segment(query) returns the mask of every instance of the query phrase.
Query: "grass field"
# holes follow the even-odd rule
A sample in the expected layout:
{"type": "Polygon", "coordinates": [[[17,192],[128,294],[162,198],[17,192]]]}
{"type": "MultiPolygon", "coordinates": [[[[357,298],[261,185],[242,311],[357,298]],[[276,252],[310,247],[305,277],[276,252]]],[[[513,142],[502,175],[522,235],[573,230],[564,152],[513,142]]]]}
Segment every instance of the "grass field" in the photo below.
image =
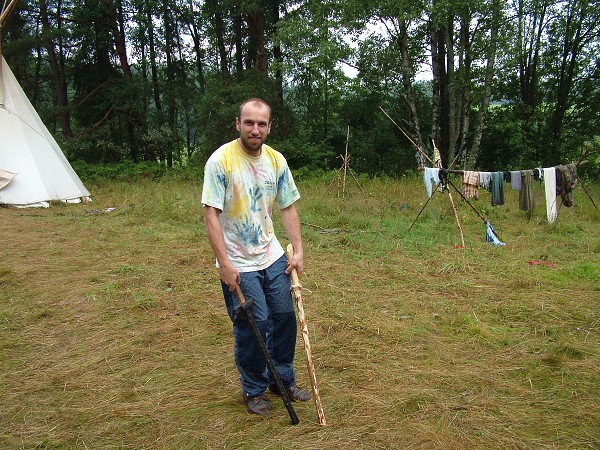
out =
{"type": "MultiPolygon", "coordinates": [[[[212,255],[206,239],[199,202],[201,183],[172,180],[85,183],[94,196],[91,205],[53,205],[47,210],[0,209],[0,448],[261,449],[432,448],[600,448],[600,213],[579,188],[572,208],[560,208],[556,224],[547,224],[543,189],[537,189],[538,206],[530,217],[518,209],[518,195],[507,187],[505,205],[492,208],[486,191],[472,205],[492,222],[506,246],[500,248],[485,242],[485,225],[472,209],[454,196],[464,233],[466,248],[457,248],[461,241],[448,194],[435,194],[411,230],[407,230],[427,198],[420,179],[360,179],[361,192],[352,178],[342,204],[340,188],[324,180],[298,180],[303,199],[299,203],[305,243],[304,304],[327,426],[319,426],[313,402],[294,405],[301,424],[292,427],[282,401],[272,397],[274,409],[267,419],[248,414],[243,406],[232,351],[231,325],[225,311],[212,255]]],[[[302,342],[298,336],[296,369],[300,385],[309,387],[302,342]]],[[[598,205],[600,185],[585,184],[598,205]]],[[[280,241],[287,242],[277,221],[280,241]]]]}

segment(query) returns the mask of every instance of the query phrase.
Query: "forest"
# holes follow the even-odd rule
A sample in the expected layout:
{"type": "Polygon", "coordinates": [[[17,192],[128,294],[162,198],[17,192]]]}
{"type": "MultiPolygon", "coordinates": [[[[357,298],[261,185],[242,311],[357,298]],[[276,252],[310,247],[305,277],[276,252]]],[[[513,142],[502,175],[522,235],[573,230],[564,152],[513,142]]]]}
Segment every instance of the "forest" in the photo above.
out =
{"type": "Polygon", "coordinates": [[[339,155],[348,147],[353,171],[364,174],[398,176],[429,163],[423,157],[439,147],[444,165],[462,169],[505,170],[556,165],[588,158],[587,173],[594,178],[600,177],[600,109],[600,2],[593,0],[317,0],[239,0],[19,0],[6,9],[9,0],[3,0],[8,17],[1,32],[1,51],[19,82],[70,160],[94,164],[150,162],[167,167],[201,165],[215,148],[235,136],[235,116],[240,103],[251,96],[263,97],[273,108],[273,128],[268,143],[285,154],[292,168],[312,172],[339,167],[339,155]]]}

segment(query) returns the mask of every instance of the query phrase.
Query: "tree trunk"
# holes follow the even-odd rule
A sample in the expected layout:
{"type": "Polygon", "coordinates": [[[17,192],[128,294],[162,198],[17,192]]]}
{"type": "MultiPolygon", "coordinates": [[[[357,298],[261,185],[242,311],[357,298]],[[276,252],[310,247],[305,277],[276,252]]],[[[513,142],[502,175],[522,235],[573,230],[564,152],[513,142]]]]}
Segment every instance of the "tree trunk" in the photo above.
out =
{"type": "MultiPolygon", "coordinates": [[[[277,101],[276,107],[281,111],[283,110],[283,72],[282,74],[283,57],[280,42],[278,41],[273,43],[273,56],[276,63],[275,76],[275,85],[277,101]]],[[[280,7],[280,0],[275,0],[272,5],[273,27],[275,30],[280,19],[280,15],[279,11],[280,7]]]]}
{"type": "Polygon", "coordinates": [[[409,21],[399,19],[399,33],[397,41],[400,50],[401,66],[401,77],[404,93],[404,99],[408,110],[409,120],[412,129],[405,132],[410,135],[416,150],[415,156],[417,160],[418,167],[423,167],[425,163],[423,155],[426,152],[422,141],[419,121],[417,104],[415,94],[412,85],[414,74],[410,62],[408,42],[408,31],[409,21]]]}
{"type": "Polygon", "coordinates": [[[194,3],[190,0],[189,3],[190,19],[188,23],[187,23],[193,43],[195,58],[196,68],[198,76],[199,91],[202,96],[205,92],[206,86],[203,63],[204,51],[201,45],[201,38],[200,31],[197,26],[195,18],[194,3]]]}
{"type": "Polygon", "coordinates": [[[459,132],[461,121],[461,111],[460,104],[462,103],[458,84],[455,79],[455,62],[453,17],[449,18],[444,30],[444,38],[446,54],[446,70],[447,86],[448,120],[447,143],[447,154],[446,167],[453,161],[456,150],[456,144],[459,132]]]}
{"type": "Polygon", "coordinates": [[[221,6],[217,0],[206,0],[206,5],[208,9],[212,14],[219,59],[220,74],[224,75],[228,75],[229,71],[228,56],[225,44],[225,27],[222,10],[221,6]]]}
{"type": "Polygon", "coordinates": [[[116,4],[111,0],[104,0],[109,14],[110,27],[115,44],[115,49],[119,59],[124,75],[127,80],[131,80],[132,76],[130,66],[128,61],[124,28],[124,22],[122,10],[122,5],[120,0],[116,0],[116,4]]]}
{"type": "Polygon", "coordinates": [[[52,28],[50,24],[46,0],[40,0],[40,19],[42,23],[44,46],[48,53],[48,57],[55,90],[58,122],[63,134],[66,139],[72,139],[73,133],[70,123],[70,116],[68,100],[66,80],[60,66],[58,57],[56,53],[54,44],[50,38],[52,32],[52,28]]]}
{"type": "Polygon", "coordinates": [[[439,132],[439,141],[437,141],[437,145],[441,153],[444,160],[449,164],[449,133],[450,129],[449,114],[450,110],[449,95],[449,78],[448,69],[446,66],[447,61],[446,54],[446,43],[445,28],[442,29],[437,31],[438,35],[438,46],[436,50],[438,54],[439,70],[439,84],[440,99],[439,132]]]}
{"type": "MultiPolygon", "coordinates": [[[[537,106],[538,88],[539,82],[538,67],[540,63],[541,39],[547,26],[546,15],[548,4],[548,0],[534,3],[534,9],[530,12],[525,10],[524,0],[518,0],[518,48],[519,82],[521,101],[523,106],[522,119],[522,125],[526,140],[534,148],[538,147],[537,142],[537,132],[533,129],[535,120],[535,113],[537,106]],[[526,28],[526,19],[528,14],[532,14],[531,23],[531,28],[526,28]]],[[[539,149],[533,159],[539,160],[542,154],[539,149]]]]}
{"type": "MultiPolygon", "coordinates": [[[[460,121],[457,127],[458,132],[455,136],[455,143],[458,147],[461,166],[464,171],[467,167],[468,155],[468,149],[467,145],[470,131],[471,123],[472,87],[472,61],[471,48],[473,36],[471,36],[470,25],[472,17],[471,13],[467,11],[463,15],[461,19],[460,40],[460,45],[461,51],[459,60],[460,86],[460,94],[457,99],[456,109],[459,113],[460,121]]],[[[450,160],[454,159],[454,152],[450,160]]]]}
{"type": "Polygon", "coordinates": [[[239,11],[239,8],[236,8],[236,12],[234,16],[233,22],[234,28],[235,54],[236,66],[236,75],[238,82],[242,81],[244,68],[243,59],[243,47],[242,24],[242,17],[239,11]]]}
{"type": "Polygon", "coordinates": [[[263,12],[259,10],[252,10],[243,15],[249,28],[250,40],[251,44],[250,46],[253,50],[252,61],[253,67],[263,74],[267,74],[268,72],[267,58],[265,44],[265,18],[263,12]]]}
{"type": "Polygon", "coordinates": [[[433,19],[430,19],[429,24],[429,39],[432,62],[432,107],[431,130],[431,139],[438,144],[440,141],[440,123],[441,107],[440,84],[440,75],[441,69],[437,51],[438,45],[438,34],[436,33],[433,19]]]}
{"type": "MultiPolygon", "coordinates": [[[[176,70],[173,51],[173,44],[175,37],[173,19],[169,8],[170,2],[163,0],[163,18],[165,37],[166,71],[167,77],[167,84],[169,87],[166,97],[166,104],[167,122],[169,130],[173,132],[173,136],[175,136],[176,126],[176,105],[175,96],[173,90],[176,80],[175,74],[176,70]]],[[[161,155],[166,162],[168,167],[172,167],[173,161],[172,142],[164,147],[161,147],[163,150],[161,155]],[[163,151],[166,146],[166,152],[163,151]]]]}
{"type": "MultiPolygon", "coordinates": [[[[141,9],[145,9],[145,14],[147,23],[145,24],[147,29],[148,35],[149,59],[151,75],[153,96],[155,107],[159,117],[161,116],[162,112],[161,94],[158,79],[158,73],[154,34],[153,17],[150,5],[148,0],[145,0],[141,9]]],[[[153,146],[147,145],[144,148],[144,161],[156,161],[157,157],[153,146]]]]}
{"type": "Polygon", "coordinates": [[[159,116],[162,111],[161,94],[158,79],[157,57],[156,53],[154,32],[153,17],[148,0],[146,3],[146,12],[148,32],[148,41],[149,47],[151,72],[153,91],[154,101],[156,109],[159,114],[159,116]]]}
{"type": "Polygon", "coordinates": [[[474,170],[478,167],[478,158],[483,132],[486,117],[488,110],[492,92],[492,84],[494,73],[495,62],[499,36],[500,18],[502,3],[500,0],[494,0],[492,7],[492,16],[490,34],[490,39],[488,43],[487,53],[486,57],[487,59],[484,84],[484,93],[480,107],[477,115],[476,122],[471,150],[473,165],[474,170]]]}
{"type": "Polygon", "coordinates": [[[556,94],[556,105],[550,121],[549,142],[550,143],[548,156],[545,162],[546,165],[557,164],[560,159],[559,149],[560,150],[562,128],[565,115],[570,105],[569,96],[572,88],[577,64],[577,60],[582,48],[582,25],[587,13],[588,2],[585,0],[570,2],[563,45],[556,94]]]}

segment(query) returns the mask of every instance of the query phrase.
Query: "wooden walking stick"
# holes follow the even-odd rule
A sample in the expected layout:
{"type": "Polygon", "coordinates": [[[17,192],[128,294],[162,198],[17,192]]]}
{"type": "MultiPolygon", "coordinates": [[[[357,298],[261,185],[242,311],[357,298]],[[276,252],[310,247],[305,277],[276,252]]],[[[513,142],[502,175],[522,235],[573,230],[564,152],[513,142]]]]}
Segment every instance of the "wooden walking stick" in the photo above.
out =
{"type": "MultiPolygon", "coordinates": [[[[301,326],[302,337],[307,361],[307,366],[312,388],[313,397],[320,425],[325,426],[326,422],[318,389],[309,337],[308,328],[304,312],[301,291],[301,287],[297,272],[294,268],[291,273],[292,287],[292,292],[297,304],[299,321],[301,326]]],[[[288,260],[292,259],[294,252],[292,244],[288,244],[287,251],[288,260]]]]}

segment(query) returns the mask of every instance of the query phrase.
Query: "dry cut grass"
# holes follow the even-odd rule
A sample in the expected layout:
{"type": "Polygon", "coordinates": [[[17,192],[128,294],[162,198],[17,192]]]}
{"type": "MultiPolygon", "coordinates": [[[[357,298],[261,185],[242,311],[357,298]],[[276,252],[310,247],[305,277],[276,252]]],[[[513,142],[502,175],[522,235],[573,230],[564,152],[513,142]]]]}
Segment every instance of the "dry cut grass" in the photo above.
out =
{"type": "MultiPolygon", "coordinates": [[[[54,206],[47,210],[0,209],[0,448],[146,448],[150,449],[241,448],[279,449],[366,448],[600,448],[600,307],[600,214],[579,190],[574,208],[561,208],[557,224],[547,225],[542,193],[531,218],[519,210],[515,194],[508,191],[506,205],[491,209],[487,192],[473,205],[492,222],[507,245],[497,248],[485,242],[483,223],[466,204],[457,203],[467,248],[455,248],[460,241],[447,194],[435,195],[411,231],[407,230],[426,199],[420,180],[360,180],[364,196],[351,181],[342,210],[339,192],[326,180],[301,182],[303,200],[299,203],[306,246],[306,270],[300,279],[327,426],[319,427],[313,403],[294,404],[301,424],[292,427],[282,402],[273,398],[274,409],[268,419],[250,415],[243,408],[232,352],[231,324],[225,313],[213,259],[203,228],[198,184],[173,181],[88,185],[95,198],[91,205],[54,206]]],[[[298,336],[297,373],[300,384],[309,386],[302,343],[298,336]]],[[[598,186],[586,186],[593,197],[600,198],[598,186]]]]}

